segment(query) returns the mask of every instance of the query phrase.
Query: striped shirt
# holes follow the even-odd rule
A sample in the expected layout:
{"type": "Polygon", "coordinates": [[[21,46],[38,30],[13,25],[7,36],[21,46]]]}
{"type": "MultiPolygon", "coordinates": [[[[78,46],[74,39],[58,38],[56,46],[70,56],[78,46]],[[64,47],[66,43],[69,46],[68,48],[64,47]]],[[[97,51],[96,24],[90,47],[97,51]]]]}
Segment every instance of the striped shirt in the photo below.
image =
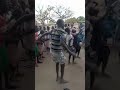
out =
{"type": "Polygon", "coordinates": [[[61,38],[64,38],[65,40],[65,36],[66,32],[62,29],[58,28],[58,29],[52,31],[51,36],[51,51],[55,53],[60,52],[62,52],[63,48],[61,44],[61,38]]]}

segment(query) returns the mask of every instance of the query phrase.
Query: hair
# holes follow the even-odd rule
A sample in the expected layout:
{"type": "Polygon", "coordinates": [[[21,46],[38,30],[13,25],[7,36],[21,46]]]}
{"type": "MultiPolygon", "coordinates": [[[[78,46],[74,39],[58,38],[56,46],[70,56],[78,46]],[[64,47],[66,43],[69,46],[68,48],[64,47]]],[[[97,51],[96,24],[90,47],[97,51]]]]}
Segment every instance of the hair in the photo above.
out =
{"type": "Polygon", "coordinates": [[[57,23],[57,26],[62,28],[63,30],[64,28],[64,21],[62,19],[58,19],[56,25],[57,23]]]}

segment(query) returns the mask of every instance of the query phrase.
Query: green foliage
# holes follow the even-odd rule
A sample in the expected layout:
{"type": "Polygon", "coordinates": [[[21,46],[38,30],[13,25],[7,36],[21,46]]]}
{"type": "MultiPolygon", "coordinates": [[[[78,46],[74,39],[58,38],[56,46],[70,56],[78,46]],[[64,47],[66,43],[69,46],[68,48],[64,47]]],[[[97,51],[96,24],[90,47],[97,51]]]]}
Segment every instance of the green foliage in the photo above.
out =
{"type": "Polygon", "coordinates": [[[69,23],[77,23],[79,21],[74,17],[69,19],[68,19],[64,22],[69,23]]]}
{"type": "Polygon", "coordinates": [[[85,17],[81,16],[80,16],[77,18],[78,22],[84,22],[85,21],[85,17]]]}

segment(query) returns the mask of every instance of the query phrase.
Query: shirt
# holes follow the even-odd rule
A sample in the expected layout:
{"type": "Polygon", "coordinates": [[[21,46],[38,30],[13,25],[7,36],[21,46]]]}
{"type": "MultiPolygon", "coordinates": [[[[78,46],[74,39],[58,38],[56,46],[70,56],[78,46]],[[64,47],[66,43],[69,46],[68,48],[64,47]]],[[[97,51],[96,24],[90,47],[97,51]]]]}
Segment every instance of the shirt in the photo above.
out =
{"type": "Polygon", "coordinates": [[[73,36],[71,35],[66,35],[66,44],[70,46],[74,45],[73,44],[73,36]]]}
{"type": "Polygon", "coordinates": [[[62,42],[60,41],[64,39],[65,41],[65,36],[66,32],[62,29],[61,28],[57,28],[57,29],[52,31],[51,36],[51,51],[55,53],[60,52],[63,50],[61,43],[62,42]]]}

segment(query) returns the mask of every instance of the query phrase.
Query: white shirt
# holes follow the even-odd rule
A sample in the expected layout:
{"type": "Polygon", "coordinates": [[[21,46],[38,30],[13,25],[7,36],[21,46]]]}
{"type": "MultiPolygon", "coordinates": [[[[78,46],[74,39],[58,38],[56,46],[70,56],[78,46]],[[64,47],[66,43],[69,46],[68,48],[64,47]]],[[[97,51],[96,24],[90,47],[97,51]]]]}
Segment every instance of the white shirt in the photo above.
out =
{"type": "Polygon", "coordinates": [[[73,39],[74,39],[72,35],[70,34],[69,36],[67,33],[66,38],[66,44],[68,45],[69,44],[69,40],[72,39],[70,43],[70,46],[74,45],[73,44],[73,39]]]}

